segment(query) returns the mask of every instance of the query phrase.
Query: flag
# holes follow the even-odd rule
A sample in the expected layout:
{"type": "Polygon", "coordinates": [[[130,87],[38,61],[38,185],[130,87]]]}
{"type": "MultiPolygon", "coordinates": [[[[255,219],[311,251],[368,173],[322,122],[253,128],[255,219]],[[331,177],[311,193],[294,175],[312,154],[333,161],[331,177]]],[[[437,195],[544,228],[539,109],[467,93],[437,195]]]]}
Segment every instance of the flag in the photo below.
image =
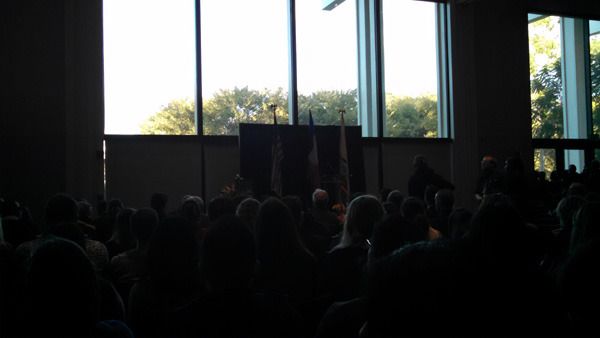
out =
{"type": "Polygon", "coordinates": [[[317,144],[315,129],[311,111],[309,109],[309,134],[311,142],[311,147],[310,151],[308,155],[308,181],[311,192],[320,187],[320,179],[319,166],[317,144]]]}
{"type": "Polygon", "coordinates": [[[283,147],[279,133],[276,115],[276,108],[274,108],[273,111],[274,124],[273,129],[272,157],[271,178],[271,182],[270,187],[272,191],[281,196],[282,192],[282,171],[283,151],[283,147]]]}
{"type": "Polygon", "coordinates": [[[343,205],[347,205],[349,201],[349,194],[350,190],[349,181],[349,172],[347,150],[345,132],[344,116],[345,111],[341,110],[340,113],[340,133],[339,154],[340,158],[339,169],[339,181],[340,185],[339,187],[340,201],[343,205]]]}

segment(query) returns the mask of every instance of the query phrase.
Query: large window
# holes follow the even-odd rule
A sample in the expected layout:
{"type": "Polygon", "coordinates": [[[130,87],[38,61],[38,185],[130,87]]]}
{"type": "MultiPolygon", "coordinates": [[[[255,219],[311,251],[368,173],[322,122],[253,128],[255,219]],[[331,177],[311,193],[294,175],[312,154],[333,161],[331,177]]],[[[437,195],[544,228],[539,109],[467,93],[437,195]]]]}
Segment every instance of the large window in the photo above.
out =
{"type": "MultiPolygon", "coordinates": [[[[585,149],[592,150],[596,147],[589,139],[597,139],[600,123],[600,39],[598,35],[600,28],[599,22],[578,18],[547,16],[536,14],[529,14],[529,34],[532,134],[535,139],[580,139],[577,144],[563,140],[556,141],[557,147],[565,149],[560,161],[555,160],[564,166],[575,165],[580,172],[588,160],[585,149]]],[[[537,169],[547,168],[545,161],[547,149],[541,149],[535,153],[535,164],[537,169]]],[[[588,155],[593,156],[595,152],[589,151],[588,155]]]]}
{"type": "Polygon", "coordinates": [[[438,4],[430,2],[403,0],[382,0],[383,22],[383,54],[385,74],[385,136],[396,137],[438,137],[438,89],[437,54],[438,40],[436,36],[437,21],[436,12],[438,4]]]}
{"type": "Polygon", "coordinates": [[[299,122],[303,124],[308,124],[308,111],[312,111],[313,118],[316,124],[337,124],[339,120],[338,110],[346,110],[345,120],[346,124],[358,124],[357,80],[356,6],[354,1],[346,1],[332,10],[327,11],[322,9],[321,1],[296,0],[296,25],[299,122]]]}
{"type": "Polygon", "coordinates": [[[104,58],[105,134],[196,134],[194,106],[196,80],[194,0],[104,0],[103,8],[104,22],[104,58]]]}
{"type": "Polygon", "coordinates": [[[288,90],[288,69],[286,0],[201,0],[202,86],[204,135],[237,135],[239,123],[272,123],[272,114],[269,108],[272,104],[277,105],[277,111],[281,122],[286,123],[288,118],[287,100],[288,90]]]}
{"type": "Polygon", "coordinates": [[[448,7],[443,3],[412,0],[336,0],[331,7],[317,0],[104,0],[105,122],[105,134],[169,134],[237,135],[240,123],[272,123],[271,107],[275,106],[280,123],[308,124],[308,112],[312,111],[315,123],[323,125],[339,125],[339,111],[344,109],[346,125],[362,125],[363,136],[409,137],[447,137],[448,82],[445,17],[448,7]]]}
{"type": "Polygon", "coordinates": [[[529,49],[531,94],[532,134],[533,138],[563,138],[563,119],[561,63],[561,35],[560,18],[555,16],[546,16],[530,15],[529,32],[529,49]]]}

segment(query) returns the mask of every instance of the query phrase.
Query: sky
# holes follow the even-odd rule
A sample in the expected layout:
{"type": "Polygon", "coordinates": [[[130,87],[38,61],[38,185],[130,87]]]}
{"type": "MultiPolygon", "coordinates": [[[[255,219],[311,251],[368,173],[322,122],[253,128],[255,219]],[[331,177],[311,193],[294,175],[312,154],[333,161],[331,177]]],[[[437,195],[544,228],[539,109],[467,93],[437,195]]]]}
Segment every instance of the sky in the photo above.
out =
{"type": "MultiPolygon", "coordinates": [[[[104,0],[105,134],[140,134],[140,124],[175,98],[194,97],[196,72],[195,57],[194,0],[104,0]]],[[[279,88],[288,89],[287,0],[203,0],[201,5],[202,77],[203,98],[209,98],[220,89],[247,86],[252,89],[279,88]]],[[[347,0],[332,11],[321,11],[321,0],[296,0],[298,93],[307,94],[318,90],[339,89],[344,90],[357,88],[356,1],[347,0]]],[[[383,0],[383,31],[386,92],[410,96],[436,92],[437,81],[434,8],[435,3],[405,0],[383,0]]]]}

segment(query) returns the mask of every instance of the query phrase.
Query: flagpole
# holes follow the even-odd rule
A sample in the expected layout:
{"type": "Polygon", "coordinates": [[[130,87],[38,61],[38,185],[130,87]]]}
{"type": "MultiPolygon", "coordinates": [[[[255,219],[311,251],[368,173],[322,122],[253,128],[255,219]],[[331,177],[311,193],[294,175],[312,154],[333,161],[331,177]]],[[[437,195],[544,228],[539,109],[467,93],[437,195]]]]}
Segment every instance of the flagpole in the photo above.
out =
{"type": "Polygon", "coordinates": [[[340,162],[339,166],[340,178],[340,184],[339,188],[340,196],[340,201],[345,207],[349,201],[350,186],[349,181],[349,169],[348,162],[347,147],[345,133],[345,127],[344,116],[345,112],[344,108],[339,110],[340,116],[340,139],[339,150],[340,162]]]}

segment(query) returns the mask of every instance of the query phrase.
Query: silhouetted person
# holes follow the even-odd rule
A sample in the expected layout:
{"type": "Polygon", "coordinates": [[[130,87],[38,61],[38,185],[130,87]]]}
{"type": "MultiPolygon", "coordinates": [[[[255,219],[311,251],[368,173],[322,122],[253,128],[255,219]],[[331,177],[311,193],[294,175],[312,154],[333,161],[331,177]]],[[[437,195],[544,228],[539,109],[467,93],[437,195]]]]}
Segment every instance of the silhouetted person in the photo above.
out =
{"type": "Polygon", "coordinates": [[[236,209],[235,205],[231,199],[224,196],[219,196],[214,198],[209,202],[208,207],[208,214],[209,220],[212,224],[222,216],[227,215],[235,215],[236,209]]]}
{"type": "Polygon", "coordinates": [[[20,205],[17,201],[11,200],[5,200],[0,203],[0,217],[1,217],[4,240],[9,243],[14,247],[16,247],[23,243],[34,239],[35,237],[34,229],[32,228],[32,224],[30,224],[23,219],[20,205]]]}
{"type": "Polygon", "coordinates": [[[364,288],[364,275],[370,244],[368,240],[372,235],[374,226],[382,219],[384,212],[382,207],[377,198],[369,195],[364,195],[353,200],[349,205],[340,243],[331,250],[324,258],[319,279],[319,289],[322,294],[330,295],[334,301],[341,301],[353,299],[361,295],[364,288]]]}
{"type": "Polygon", "coordinates": [[[316,260],[304,246],[298,234],[296,223],[288,207],[278,199],[270,198],[261,204],[256,221],[256,230],[257,256],[259,263],[259,272],[257,278],[257,285],[265,291],[281,293],[289,296],[291,302],[295,304],[309,300],[314,296],[316,284],[316,260]]]}
{"type": "Polygon", "coordinates": [[[117,216],[115,224],[114,232],[110,240],[105,243],[109,254],[109,259],[123,252],[133,248],[135,245],[135,240],[133,237],[131,230],[131,216],[135,213],[135,209],[131,208],[123,208],[117,216]]]}
{"type": "Polygon", "coordinates": [[[449,217],[453,210],[454,204],[454,196],[451,190],[443,189],[437,192],[434,200],[435,216],[432,220],[432,226],[437,230],[445,237],[450,237],[449,222],[449,217]]]}
{"type": "Polygon", "coordinates": [[[463,238],[469,231],[472,217],[472,213],[464,208],[459,208],[452,211],[448,218],[449,234],[449,238],[456,240],[463,238]]]}
{"type": "Polygon", "coordinates": [[[146,266],[148,247],[152,236],[159,223],[158,216],[154,210],[150,208],[137,210],[131,217],[131,232],[136,241],[136,247],[113,257],[108,268],[108,271],[111,278],[124,301],[128,303],[130,288],[146,274],[147,270],[146,266]]]}
{"type": "Polygon", "coordinates": [[[402,203],[403,203],[405,196],[398,190],[393,190],[388,194],[387,198],[387,202],[392,203],[394,212],[400,213],[402,203]]]}
{"type": "Polygon", "coordinates": [[[570,252],[574,252],[581,246],[585,245],[586,243],[600,238],[600,227],[598,226],[600,218],[600,202],[591,202],[593,203],[588,203],[582,206],[576,214],[573,227],[570,244],[570,252]]]}
{"type": "Polygon", "coordinates": [[[60,239],[49,239],[40,245],[33,256],[29,276],[29,285],[26,301],[22,335],[31,336],[67,336],[90,337],[107,335],[111,337],[133,337],[126,326],[122,323],[108,322],[98,324],[100,303],[99,290],[100,286],[96,278],[93,266],[81,248],[73,242],[60,239]]]}
{"type": "Polygon", "coordinates": [[[167,216],[167,211],[168,197],[166,194],[162,193],[153,193],[150,199],[150,207],[156,211],[161,221],[167,216]]]}
{"type": "Polygon", "coordinates": [[[483,157],[480,166],[481,171],[476,185],[475,196],[477,200],[482,200],[486,194],[500,193],[504,191],[504,177],[502,172],[498,165],[497,159],[489,155],[483,157]]]}
{"type": "Polygon", "coordinates": [[[312,207],[310,211],[312,218],[315,222],[324,226],[328,233],[332,236],[338,233],[341,229],[339,221],[335,213],[330,210],[330,203],[329,194],[324,190],[320,189],[316,189],[312,195],[312,207]]]}
{"type": "Polygon", "coordinates": [[[246,198],[239,204],[236,210],[236,216],[240,218],[240,219],[248,228],[254,234],[256,219],[260,205],[259,201],[253,198],[246,198]]]}
{"type": "Polygon", "coordinates": [[[163,220],[153,234],[148,250],[147,259],[147,277],[135,284],[130,291],[129,306],[129,323],[137,337],[160,336],[167,335],[165,324],[166,315],[177,308],[187,304],[200,294],[199,257],[199,250],[193,227],[182,217],[168,217],[163,220]]]}
{"type": "Polygon", "coordinates": [[[440,189],[454,189],[454,187],[451,183],[447,181],[441,176],[434,172],[434,170],[428,166],[425,156],[420,155],[414,156],[413,165],[414,170],[408,182],[408,194],[409,196],[418,198],[422,200],[424,199],[425,190],[428,185],[432,185],[437,187],[440,189]]]}
{"type": "Polygon", "coordinates": [[[116,220],[118,213],[124,208],[123,203],[117,199],[113,199],[108,203],[108,207],[105,213],[104,213],[96,220],[95,224],[96,230],[96,234],[97,238],[100,242],[105,243],[110,239],[114,231],[116,220]]]}
{"type": "Polygon", "coordinates": [[[425,239],[434,240],[441,237],[441,233],[432,227],[426,213],[426,209],[423,201],[414,197],[409,197],[404,200],[401,209],[401,213],[404,218],[415,227],[415,233],[422,233],[425,239]]]}
{"type": "Polygon", "coordinates": [[[176,311],[171,317],[169,328],[169,336],[184,337],[198,336],[203,337],[228,337],[239,336],[256,337],[295,336],[299,331],[297,314],[293,311],[285,299],[272,294],[255,293],[250,287],[254,277],[256,258],[256,253],[254,239],[249,229],[236,216],[224,215],[207,232],[202,248],[201,263],[207,293],[190,304],[176,311]]]}

